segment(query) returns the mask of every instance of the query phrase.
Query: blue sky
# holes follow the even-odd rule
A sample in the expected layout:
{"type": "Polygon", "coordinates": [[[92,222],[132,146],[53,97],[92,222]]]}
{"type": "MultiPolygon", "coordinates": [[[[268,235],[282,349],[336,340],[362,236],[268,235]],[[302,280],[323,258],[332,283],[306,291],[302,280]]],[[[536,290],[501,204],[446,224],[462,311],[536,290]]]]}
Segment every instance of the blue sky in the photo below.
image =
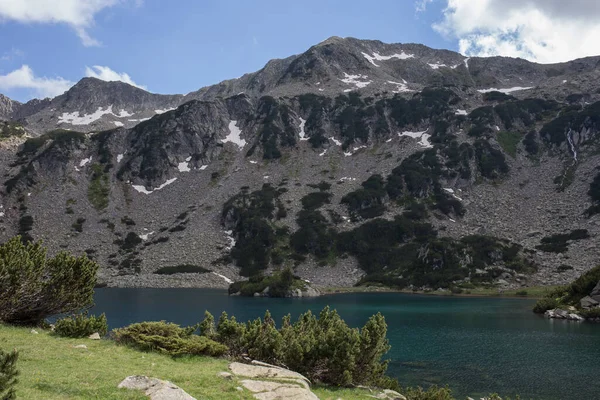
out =
{"type": "MultiPolygon", "coordinates": [[[[136,84],[156,93],[184,93],[259,69],[269,60],[303,52],[311,46],[331,36],[349,36],[365,39],[376,39],[386,42],[418,42],[436,48],[445,48],[475,55],[505,54],[535,59],[543,52],[533,46],[524,49],[520,43],[502,43],[509,28],[517,33],[507,36],[527,44],[529,38],[545,34],[538,30],[525,37],[517,19],[513,27],[494,26],[494,17],[513,6],[518,11],[521,3],[513,0],[481,0],[479,4],[490,3],[483,9],[466,0],[380,0],[371,2],[347,0],[306,0],[299,2],[264,0],[247,1],[231,0],[0,0],[0,92],[16,100],[25,101],[33,97],[58,94],[86,75],[95,74],[107,80],[119,79],[136,84]],[[485,22],[479,26],[469,26],[475,16],[485,22]]],[[[557,22],[551,11],[542,8],[552,0],[543,0],[538,11],[542,11],[557,22]]],[[[596,48],[581,50],[593,54],[596,48]]]]}

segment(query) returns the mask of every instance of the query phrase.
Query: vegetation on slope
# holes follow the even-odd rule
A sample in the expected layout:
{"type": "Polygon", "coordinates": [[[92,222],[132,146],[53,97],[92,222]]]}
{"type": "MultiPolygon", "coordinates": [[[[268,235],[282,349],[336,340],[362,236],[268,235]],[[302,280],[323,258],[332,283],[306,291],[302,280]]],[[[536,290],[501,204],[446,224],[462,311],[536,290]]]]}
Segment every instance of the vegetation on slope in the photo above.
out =
{"type": "Polygon", "coordinates": [[[228,291],[229,295],[236,294],[250,297],[255,295],[255,293],[263,293],[268,287],[268,293],[264,293],[270,297],[289,297],[290,291],[298,289],[303,290],[306,288],[305,282],[294,275],[290,268],[284,268],[283,270],[275,272],[270,276],[256,275],[252,276],[249,280],[235,282],[229,286],[228,291]]]}
{"type": "Polygon", "coordinates": [[[566,308],[570,306],[581,308],[579,303],[582,298],[589,295],[600,280],[600,265],[583,274],[573,282],[571,284],[557,288],[538,301],[534,308],[534,312],[539,313],[543,313],[547,310],[562,307],[566,308]]]}

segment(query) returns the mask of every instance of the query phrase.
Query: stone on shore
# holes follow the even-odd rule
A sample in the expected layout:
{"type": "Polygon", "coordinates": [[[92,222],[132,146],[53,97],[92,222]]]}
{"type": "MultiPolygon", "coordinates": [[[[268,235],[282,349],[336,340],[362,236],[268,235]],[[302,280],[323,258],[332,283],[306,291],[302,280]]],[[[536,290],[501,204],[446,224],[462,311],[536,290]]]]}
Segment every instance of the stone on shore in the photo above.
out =
{"type": "Polygon", "coordinates": [[[548,318],[553,319],[562,319],[574,321],[583,321],[586,319],[575,313],[572,313],[568,311],[557,308],[552,310],[547,310],[544,315],[548,318]]]}

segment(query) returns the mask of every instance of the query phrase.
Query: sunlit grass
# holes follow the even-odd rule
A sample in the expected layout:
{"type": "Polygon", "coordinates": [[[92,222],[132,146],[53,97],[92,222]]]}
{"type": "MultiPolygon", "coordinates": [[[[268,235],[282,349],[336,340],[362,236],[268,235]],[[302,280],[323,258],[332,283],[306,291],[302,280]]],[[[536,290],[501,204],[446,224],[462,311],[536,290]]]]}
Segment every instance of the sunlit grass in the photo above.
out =
{"type": "Polygon", "coordinates": [[[62,399],[148,399],[140,392],[116,388],[125,377],[132,375],[144,375],[171,381],[198,399],[253,399],[249,391],[240,392],[235,388],[240,385],[234,380],[226,380],[216,376],[219,371],[227,371],[228,361],[224,359],[201,357],[174,359],[163,355],[141,352],[117,345],[113,342],[106,340],[94,341],[87,339],[70,339],[60,338],[38,329],[39,335],[32,334],[29,329],[0,325],[0,348],[4,350],[18,349],[19,359],[17,365],[20,375],[17,387],[17,399],[42,399],[47,400],[62,399]],[[74,345],[85,344],[88,349],[75,349],[74,345]]]}

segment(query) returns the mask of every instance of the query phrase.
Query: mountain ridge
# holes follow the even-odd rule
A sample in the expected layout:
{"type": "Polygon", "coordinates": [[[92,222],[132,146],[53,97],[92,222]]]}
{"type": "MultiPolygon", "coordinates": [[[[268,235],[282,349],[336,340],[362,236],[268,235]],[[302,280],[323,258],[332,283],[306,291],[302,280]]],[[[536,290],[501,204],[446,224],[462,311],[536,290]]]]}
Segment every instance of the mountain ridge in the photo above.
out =
{"type": "Polygon", "coordinates": [[[450,52],[441,53],[420,45],[388,45],[378,42],[333,38],[310,48],[306,53],[271,62],[257,72],[183,96],[152,95],[124,84],[86,80],[68,95],[50,100],[54,107],[72,102],[82,111],[49,112],[48,106],[34,114],[57,120],[89,118],[101,108],[95,125],[55,125],[62,128],[81,127],[83,132],[60,130],[27,139],[18,147],[0,148],[0,164],[5,168],[0,234],[3,239],[18,233],[27,238],[44,239],[52,252],[65,247],[83,252],[103,263],[102,277],[111,286],[224,286],[230,281],[291,265],[297,274],[318,285],[383,284],[402,287],[467,289],[471,285],[489,285],[500,289],[539,284],[565,283],[598,262],[594,241],[600,230],[597,189],[600,140],[600,111],[597,57],[548,66],[508,58],[472,59],[450,52]],[[198,264],[211,272],[204,274],[176,274],[166,277],[153,274],[159,267],[198,264]],[[114,123],[131,119],[146,119],[122,127],[114,123]],[[139,99],[137,109],[123,99],[139,99]]]}
{"type": "MultiPolygon", "coordinates": [[[[253,97],[269,94],[278,97],[300,92],[333,95],[343,91],[356,90],[369,94],[383,90],[403,92],[408,95],[428,85],[451,84],[468,86],[475,90],[518,86],[528,79],[533,91],[538,91],[545,95],[542,80],[553,74],[556,82],[561,82],[570,72],[589,73],[598,67],[600,57],[588,57],[558,64],[537,64],[525,60],[505,57],[466,57],[450,50],[433,49],[421,44],[407,43],[386,44],[380,41],[337,37],[333,36],[311,47],[303,53],[280,59],[270,60],[259,70],[181,95],[154,94],[122,82],[107,82],[92,78],[83,78],[65,93],[52,99],[35,99],[23,104],[11,101],[11,112],[6,111],[8,106],[0,106],[0,116],[6,120],[21,120],[32,134],[37,135],[60,127],[90,132],[118,126],[131,127],[156,114],[156,110],[169,110],[191,100],[209,100],[219,97],[229,97],[243,92],[253,97]],[[108,113],[109,106],[134,108],[126,111],[127,117],[119,117],[119,112],[108,113]],[[100,92],[96,99],[88,93],[90,89],[100,92]],[[403,54],[408,58],[397,59],[392,56],[403,54]],[[101,95],[109,91],[117,92],[112,96],[101,95]],[[61,118],[63,116],[81,116],[82,118],[61,118]],[[75,103],[69,99],[88,100],[75,103]],[[344,68],[352,72],[349,79],[344,68]],[[329,62],[333,54],[336,62],[329,62]],[[393,57],[379,61],[375,58],[386,58],[393,57]]],[[[581,87],[599,76],[597,70],[581,87]]]]}

